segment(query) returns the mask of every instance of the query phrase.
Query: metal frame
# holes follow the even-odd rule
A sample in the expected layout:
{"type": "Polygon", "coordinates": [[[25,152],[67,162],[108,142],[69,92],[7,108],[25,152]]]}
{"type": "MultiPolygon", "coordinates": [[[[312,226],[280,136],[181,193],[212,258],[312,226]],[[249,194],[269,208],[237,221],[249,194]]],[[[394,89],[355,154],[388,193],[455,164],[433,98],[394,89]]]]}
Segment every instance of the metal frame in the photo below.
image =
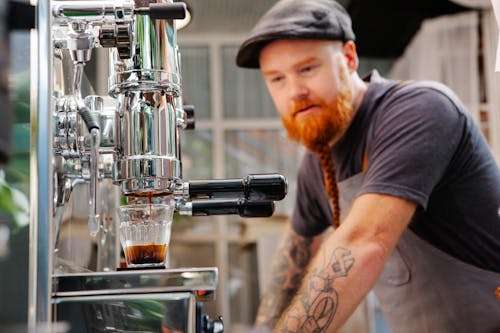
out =
{"type": "Polygon", "coordinates": [[[32,33],[32,44],[37,46],[31,54],[31,124],[32,128],[30,150],[30,228],[29,271],[28,332],[35,332],[41,327],[50,325],[51,315],[50,303],[52,256],[50,252],[52,240],[51,233],[52,227],[50,223],[53,209],[48,193],[52,193],[52,169],[51,152],[52,146],[51,93],[50,71],[52,67],[52,50],[49,42],[51,21],[50,8],[50,0],[39,0],[37,6],[37,33],[32,33]]]}

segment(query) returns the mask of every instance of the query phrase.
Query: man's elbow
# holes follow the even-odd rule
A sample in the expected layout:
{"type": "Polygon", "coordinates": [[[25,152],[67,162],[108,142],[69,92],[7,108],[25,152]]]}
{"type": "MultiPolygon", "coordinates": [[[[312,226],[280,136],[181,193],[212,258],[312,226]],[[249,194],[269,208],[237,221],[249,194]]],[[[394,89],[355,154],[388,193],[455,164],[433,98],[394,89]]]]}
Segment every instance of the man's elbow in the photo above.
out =
{"type": "Polygon", "coordinates": [[[350,233],[347,238],[347,242],[357,255],[358,259],[367,267],[372,267],[375,269],[383,267],[393,251],[398,239],[393,235],[389,235],[385,232],[376,232],[372,228],[371,232],[367,232],[363,233],[359,232],[350,233]]]}

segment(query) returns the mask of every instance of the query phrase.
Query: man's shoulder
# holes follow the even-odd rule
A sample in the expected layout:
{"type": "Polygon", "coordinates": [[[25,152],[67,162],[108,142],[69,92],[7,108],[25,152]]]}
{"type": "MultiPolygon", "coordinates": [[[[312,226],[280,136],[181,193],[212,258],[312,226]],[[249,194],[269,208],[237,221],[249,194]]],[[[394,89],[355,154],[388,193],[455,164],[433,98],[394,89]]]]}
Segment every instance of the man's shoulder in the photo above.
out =
{"type": "Polygon", "coordinates": [[[394,87],[392,97],[397,98],[404,97],[405,99],[414,98],[418,98],[422,99],[423,97],[438,101],[442,99],[445,101],[450,102],[456,106],[462,108],[464,107],[462,102],[455,92],[448,86],[438,81],[422,80],[408,80],[406,81],[399,81],[394,87]]]}
{"type": "Polygon", "coordinates": [[[390,93],[386,94],[380,104],[384,110],[381,114],[393,113],[407,116],[413,113],[417,116],[436,118],[444,117],[446,119],[451,117],[452,119],[469,117],[470,113],[465,105],[455,93],[447,86],[439,82],[433,81],[410,81],[396,84],[390,93]]]}
{"type": "Polygon", "coordinates": [[[384,97],[386,100],[391,99],[399,99],[402,95],[406,98],[412,97],[417,97],[420,95],[425,94],[431,96],[444,96],[456,104],[462,104],[459,98],[451,88],[441,82],[429,80],[417,80],[409,79],[405,80],[401,79],[394,79],[385,77],[379,74],[378,70],[372,70],[363,77],[363,80],[370,85],[372,90],[384,91],[384,97]]]}

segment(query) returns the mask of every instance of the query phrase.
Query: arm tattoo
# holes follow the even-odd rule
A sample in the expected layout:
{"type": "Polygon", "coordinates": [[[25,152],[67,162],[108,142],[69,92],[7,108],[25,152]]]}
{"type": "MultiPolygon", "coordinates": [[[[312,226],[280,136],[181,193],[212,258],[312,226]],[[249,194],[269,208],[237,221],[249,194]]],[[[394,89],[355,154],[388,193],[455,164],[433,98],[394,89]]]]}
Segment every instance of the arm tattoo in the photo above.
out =
{"type": "Polygon", "coordinates": [[[318,333],[326,331],[333,319],[339,306],[339,302],[337,290],[333,286],[333,280],[347,276],[355,261],[350,250],[339,247],[332,252],[330,258],[323,256],[327,259],[322,268],[310,272],[310,278],[306,285],[302,287],[299,297],[301,308],[294,313],[290,313],[283,323],[282,333],[299,332],[311,332],[318,333]]]}
{"type": "Polygon", "coordinates": [[[283,312],[290,303],[300,286],[302,279],[306,272],[306,268],[312,257],[312,248],[313,238],[301,237],[289,229],[285,242],[281,245],[273,262],[272,273],[273,278],[266,294],[262,300],[257,314],[256,325],[261,325],[273,328],[283,312]]]}

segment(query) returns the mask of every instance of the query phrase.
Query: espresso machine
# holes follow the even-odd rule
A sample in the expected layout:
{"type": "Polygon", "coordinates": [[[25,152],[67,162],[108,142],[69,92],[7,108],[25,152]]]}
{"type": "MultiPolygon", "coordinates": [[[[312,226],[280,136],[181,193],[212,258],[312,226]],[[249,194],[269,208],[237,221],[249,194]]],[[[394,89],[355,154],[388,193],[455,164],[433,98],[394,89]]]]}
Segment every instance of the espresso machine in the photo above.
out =
{"type": "Polygon", "coordinates": [[[37,49],[33,88],[36,108],[32,113],[33,132],[30,195],[31,204],[29,322],[30,331],[109,332],[223,332],[222,318],[211,319],[203,313],[203,302],[215,298],[218,270],[214,267],[190,268],[130,269],[120,266],[120,245],[117,239],[119,218],[116,213],[117,208],[125,203],[169,203],[177,215],[204,216],[226,214],[238,214],[244,217],[267,217],[273,214],[275,201],[283,199],[287,190],[287,181],[281,174],[251,174],[240,179],[184,180],[182,174],[181,131],[194,128],[194,108],[183,103],[182,92],[181,57],[177,43],[176,20],[185,17],[186,4],[169,0],[97,0],[67,1],[47,0],[38,2],[37,49]],[[94,271],[60,256],[59,242],[63,218],[71,208],[72,197],[79,188],[84,188],[88,207],[87,230],[97,241],[97,262],[94,271]],[[85,76],[85,68],[97,50],[105,50],[109,69],[109,75],[98,75],[87,83],[91,86],[101,84],[107,85],[107,95],[86,94],[82,87],[85,76]]]}

